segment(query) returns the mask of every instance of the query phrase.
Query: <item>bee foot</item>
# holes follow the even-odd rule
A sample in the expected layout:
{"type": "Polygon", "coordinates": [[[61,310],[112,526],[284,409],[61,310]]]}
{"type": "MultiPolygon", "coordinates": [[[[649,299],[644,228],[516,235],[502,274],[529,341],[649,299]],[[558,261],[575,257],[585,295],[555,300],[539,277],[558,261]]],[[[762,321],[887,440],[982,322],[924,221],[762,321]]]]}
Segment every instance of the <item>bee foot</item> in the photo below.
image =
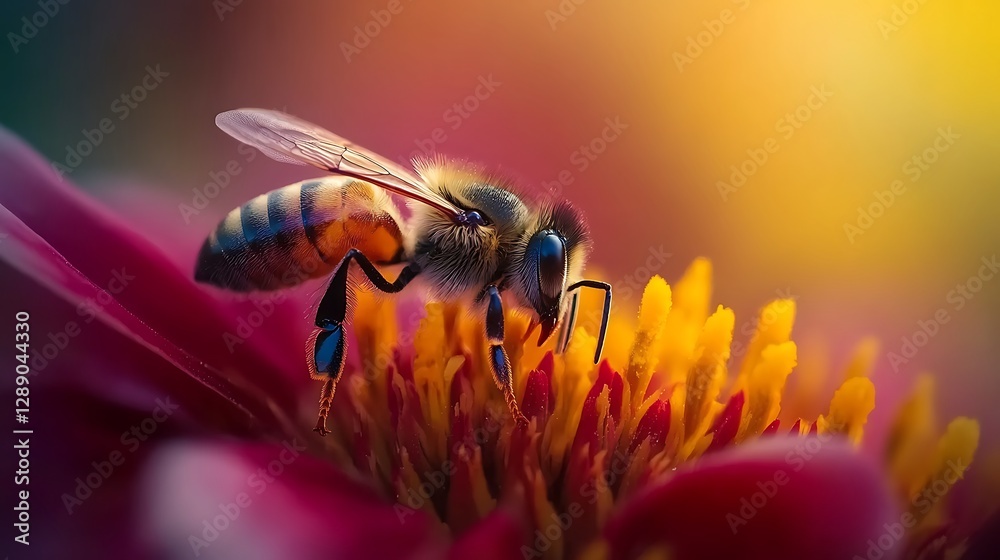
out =
{"type": "Polygon", "coordinates": [[[312,430],[317,433],[322,437],[324,437],[331,432],[325,426],[325,421],[321,419],[317,423],[317,425],[312,430]]]}

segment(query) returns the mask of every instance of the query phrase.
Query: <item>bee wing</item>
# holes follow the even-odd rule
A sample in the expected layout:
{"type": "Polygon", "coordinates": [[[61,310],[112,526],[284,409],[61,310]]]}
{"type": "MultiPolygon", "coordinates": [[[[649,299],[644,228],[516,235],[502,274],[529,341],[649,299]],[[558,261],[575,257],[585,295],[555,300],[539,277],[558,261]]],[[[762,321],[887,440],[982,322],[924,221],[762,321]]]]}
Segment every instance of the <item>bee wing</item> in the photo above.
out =
{"type": "Polygon", "coordinates": [[[215,118],[218,127],[241,142],[255,147],[267,156],[280,162],[312,165],[330,172],[367,181],[397,194],[426,204],[454,218],[463,212],[446,199],[429,188],[416,176],[402,167],[311,123],[278,111],[259,109],[238,109],[221,113],[215,118]]]}

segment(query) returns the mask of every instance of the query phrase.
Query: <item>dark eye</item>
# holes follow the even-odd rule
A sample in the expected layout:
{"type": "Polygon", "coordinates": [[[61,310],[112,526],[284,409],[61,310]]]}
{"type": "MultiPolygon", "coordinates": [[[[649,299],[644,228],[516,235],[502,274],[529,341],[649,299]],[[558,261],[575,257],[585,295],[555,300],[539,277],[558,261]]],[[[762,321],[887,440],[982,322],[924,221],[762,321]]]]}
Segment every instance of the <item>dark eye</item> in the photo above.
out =
{"type": "Polygon", "coordinates": [[[467,225],[482,226],[489,225],[487,219],[477,210],[464,211],[462,222],[467,225]]]}
{"type": "Polygon", "coordinates": [[[538,255],[539,275],[542,292],[551,297],[555,297],[561,292],[566,271],[566,260],[565,243],[560,236],[551,233],[542,236],[539,242],[538,255]]]}

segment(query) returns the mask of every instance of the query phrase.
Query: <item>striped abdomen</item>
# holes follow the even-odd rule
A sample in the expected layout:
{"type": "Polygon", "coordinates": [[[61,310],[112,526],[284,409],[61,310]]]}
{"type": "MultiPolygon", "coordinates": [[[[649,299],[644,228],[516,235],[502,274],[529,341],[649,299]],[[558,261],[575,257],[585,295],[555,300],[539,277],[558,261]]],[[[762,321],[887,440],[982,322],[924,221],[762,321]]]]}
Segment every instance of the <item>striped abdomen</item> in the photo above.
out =
{"type": "Polygon", "coordinates": [[[398,211],[386,193],[370,184],[346,177],[329,177],[294,184],[259,196],[230,212],[205,241],[198,256],[195,273],[196,280],[235,291],[270,290],[293,286],[311,278],[317,278],[329,274],[350,248],[358,248],[374,262],[391,262],[400,259],[403,243],[398,211]]]}

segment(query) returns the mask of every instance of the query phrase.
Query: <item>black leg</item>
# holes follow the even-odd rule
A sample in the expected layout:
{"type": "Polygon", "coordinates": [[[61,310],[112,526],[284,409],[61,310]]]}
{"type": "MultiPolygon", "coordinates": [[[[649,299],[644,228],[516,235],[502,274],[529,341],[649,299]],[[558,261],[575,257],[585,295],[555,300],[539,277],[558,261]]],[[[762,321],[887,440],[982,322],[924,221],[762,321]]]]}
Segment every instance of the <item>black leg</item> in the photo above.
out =
{"type": "Polygon", "coordinates": [[[344,368],[346,355],[346,337],[343,329],[350,301],[349,271],[351,260],[356,261],[374,287],[386,293],[396,293],[403,289],[419,272],[419,267],[412,263],[403,268],[396,280],[390,283],[364,254],[356,249],[351,249],[345,256],[334,273],[331,281],[317,311],[315,322],[317,328],[309,340],[307,351],[312,351],[312,360],[310,366],[311,377],[325,381],[321,394],[318,418],[314,430],[322,435],[329,433],[325,426],[337,382],[344,368]]]}
{"type": "Polygon", "coordinates": [[[527,424],[527,420],[521,412],[516,401],[512,385],[512,367],[503,346],[504,338],[504,319],[502,303],[499,291],[496,286],[491,285],[485,290],[488,297],[485,327],[488,341],[490,345],[489,352],[491,365],[497,385],[503,395],[508,408],[517,422],[527,424]]]}
{"type": "Polygon", "coordinates": [[[590,288],[603,290],[605,295],[601,326],[594,361],[595,364],[599,362],[602,354],[608,325],[612,295],[612,288],[610,284],[603,282],[592,280],[582,280],[570,285],[567,289],[568,293],[580,288],[590,288]]]}

